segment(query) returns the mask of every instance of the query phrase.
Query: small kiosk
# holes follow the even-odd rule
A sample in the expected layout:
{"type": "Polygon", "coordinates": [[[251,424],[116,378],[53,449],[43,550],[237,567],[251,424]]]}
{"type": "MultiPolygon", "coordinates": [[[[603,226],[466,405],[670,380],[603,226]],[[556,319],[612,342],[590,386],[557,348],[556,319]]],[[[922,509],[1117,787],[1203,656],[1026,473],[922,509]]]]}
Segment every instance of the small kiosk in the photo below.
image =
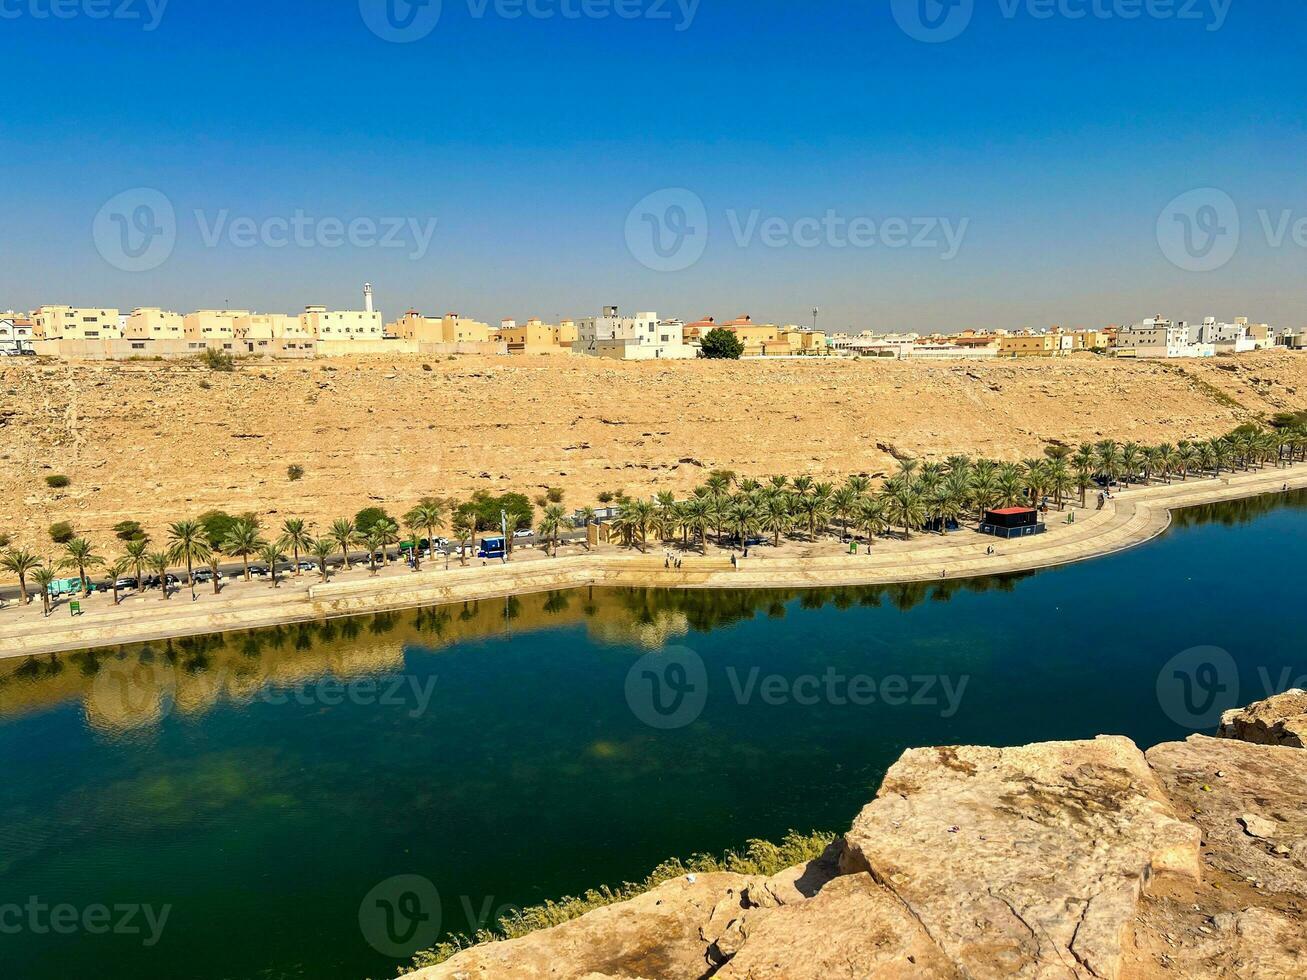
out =
{"type": "Polygon", "coordinates": [[[979,532],[1003,538],[1015,538],[1041,534],[1046,531],[1046,525],[1039,520],[1039,514],[1036,509],[1025,507],[1010,507],[986,511],[979,528],[979,532]]]}

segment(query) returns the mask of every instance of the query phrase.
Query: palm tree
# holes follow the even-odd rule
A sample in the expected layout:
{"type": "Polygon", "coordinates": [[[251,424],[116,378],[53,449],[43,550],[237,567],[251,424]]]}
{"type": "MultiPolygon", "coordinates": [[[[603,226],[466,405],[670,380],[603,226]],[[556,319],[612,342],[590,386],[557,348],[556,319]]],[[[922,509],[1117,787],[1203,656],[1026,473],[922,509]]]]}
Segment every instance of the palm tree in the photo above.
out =
{"type": "Polygon", "coordinates": [[[297,578],[301,573],[299,568],[300,554],[307,551],[311,548],[314,539],[308,530],[304,521],[297,518],[291,518],[283,521],[280,547],[290,549],[295,565],[295,574],[297,578]]]}
{"type": "Polygon", "coordinates": [[[444,505],[434,497],[424,497],[419,501],[418,505],[409,512],[409,517],[418,518],[427,531],[428,546],[434,558],[436,544],[436,534],[444,523],[445,511],[444,505]]]}
{"type": "Polygon", "coordinates": [[[728,510],[728,520],[732,531],[738,538],[741,549],[746,548],[752,528],[757,524],[757,514],[747,497],[741,496],[732,502],[728,510]]]}
{"type": "Polygon", "coordinates": [[[114,606],[119,605],[119,592],[118,581],[133,567],[130,558],[123,557],[115,560],[105,568],[110,580],[114,606]]]}
{"type": "Polygon", "coordinates": [[[32,571],[33,582],[42,598],[44,616],[49,617],[51,610],[51,601],[50,592],[57,575],[56,571],[48,565],[42,564],[32,571]]]}
{"type": "Polygon", "coordinates": [[[1048,489],[1054,491],[1056,507],[1060,510],[1064,509],[1064,497],[1068,495],[1076,485],[1075,479],[1071,473],[1064,459],[1059,458],[1052,461],[1047,468],[1048,489]]]}
{"type": "Polygon", "coordinates": [[[159,578],[162,595],[166,602],[170,597],[167,580],[169,561],[167,553],[162,551],[148,553],[146,557],[146,566],[159,578]]]}
{"type": "Polygon", "coordinates": [[[344,559],[343,566],[345,571],[349,571],[351,567],[349,556],[350,547],[358,542],[358,534],[356,526],[353,521],[347,518],[341,518],[333,522],[329,535],[341,551],[344,559]]]}
{"type": "Polygon", "coordinates": [[[327,562],[334,553],[337,545],[331,538],[326,537],[313,541],[308,549],[308,553],[317,563],[323,582],[328,582],[327,562]]]}
{"type": "Polygon", "coordinates": [[[864,497],[860,499],[856,515],[858,524],[865,533],[866,538],[867,554],[871,553],[872,538],[885,532],[887,526],[884,516],[884,498],[878,497],[864,497]]]}
{"type": "Polygon", "coordinates": [[[29,598],[26,587],[26,577],[41,566],[41,561],[34,553],[20,548],[7,550],[0,558],[0,567],[16,576],[18,580],[20,593],[20,602],[25,605],[29,603],[29,598]]]}
{"type": "Polygon", "coordinates": [[[415,507],[403,515],[404,526],[408,529],[412,548],[411,553],[414,572],[421,571],[421,553],[419,531],[425,526],[422,516],[415,507]]]}
{"type": "Polygon", "coordinates": [[[168,551],[170,562],[185,564],[187,572],[187,584],[194,587],[193,571],[195,562],[208,562],[211,550],[204,525],[197,521],[187,520],[171,524],[168,529],[169,547],[168,551]]]}
{"type": "Polygon", "coordinates": [[[95,567],[103,564],[103,559],[95,554],[93,546],[88,540],[79,537],[68,541],[64,546],[67,557],[60,562],[60,566],[69,570],[76,569],[80,579],[83,597],[89,596],[90,586],[86,571],[87,567],[95,567]]]}
{"type": "Polygon", "coordinates": [[[222,550],[227,554],[241,557],[243,562],[244,578],[247,583],[251,580],[249,565],[249,557],[256,553],[265,544],[259,534],[258,524],[253,519],[243,518],[234,523],[222,544],[222,550]]]}
{"type": "MultiPolygon", "coordinates": [[[[542,525],[546,539],[552,541],[553,556],[557,557],[560,531],[564,526],[566,519],[566,510],[562,505],[548,505],[544,511],[544,517],[542,525]]],[[[660,520],[664,519],[660,513],[660,520]]]]}
{"type": "Polygon", "coordinates": [[[207,560],[210,568],[213,591],[215,595],[220,594],[221,586],[220,571],[219,566],[223,555],[219,546],[210,539],[207,543],[208,553],[207,560]]]}
{"type": "Polygon", "coordinates": [[[706,541],[707,531],[711,523],[711,506],[708,497],[697,496],[686,503],[685,514],[685,526],[689,532],[697,538],[702,554],[706,555],[706,541]]]}
{"type": "Polygon", "coordinates": [[[277,565],[281,562],[285,561],[287,557],[282,548],[280,541],[263,543],[258,553],[260,560],[266,564],[270,573],[272,588],[276,590],[278,586],[277,565]]]}
{"type": "Polygon", "coordinates": [[[884,498],[885,516],[889,523],[903,527],[905,540],[910,538],[911,530],[920,527],[924,522],[924,506],[921,494],[913,487],[904,483],[900,483],[888,489],[884,498]]]}
{"type": "Polygon", "coordinates": [[[451,531],[459,542],[460,548],[460,565],[466,565],[466,548],[468,540],[472,537],[475,531],[475,521],[469,514],[459,512],[455,514],[451,522],[451,531]]]}
{"type": "Polygon", "coordinates": [[[150,540],[148,536],[127,543],[125,549],[126,555],[131,561],[138,584],[143,589],[143,571],[147,563],[150,540]]]}
{"type": "Polygon", "coordinates": [[[849,521],[856,508],[860,493],[852,486],[847,483],[830,496],[830,506],[832,511],[840,521],[842,530],[841,541],[849,536],[849,521]]]}
{"type": "Polygon", "coordinates": [[[781,533],[786,533],[792,526],[793,522],[787,498],[783,493],[778,492],[765,497],[759,517],[759,525],[761,529],[773,535],[773,545],[779,547],[781,533]]]}
{"type": "Polygon", "coordinates": [[[1142,448],[1137,444],[1132,442],[1124,445],[1121,450],[1121,459],[1123,470],[1123,477],[1127,489],[1140,470],[1143,457],[1142,448]]]}
{"type": "Polygon", "coordinates": [[[390,559],[388,548],[392,545],[397,544],[400,540],[400,530],[398,524],[393,519],[383,518],[374,524],[369,535],[369,539],[374,539],[379,542],[382,554],[383,566],[388,566],[390,559]]]}
{"type": "Polygon", "coordinates": [[[588,529],[598,518],[594,507],[586,505],[580,509],[577,516],[582,521],[582,526],[586,533],[584,544],[588,552],[590,548],[588,529]]]}

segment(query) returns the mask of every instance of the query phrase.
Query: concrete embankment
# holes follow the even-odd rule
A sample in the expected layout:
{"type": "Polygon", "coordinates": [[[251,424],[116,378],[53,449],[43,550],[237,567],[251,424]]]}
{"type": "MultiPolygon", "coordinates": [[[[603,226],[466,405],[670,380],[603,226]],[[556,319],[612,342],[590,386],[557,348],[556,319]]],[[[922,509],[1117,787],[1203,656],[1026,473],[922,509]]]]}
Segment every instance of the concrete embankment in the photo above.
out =
{"type": "Polygon", "coordinates": [[[167,602],[149,602],[98,611],[93,619],[39,618],[0,615],[0,659],[393,610],[584,587],[699,588],[788,588],[887,584],[971,577],[1041,569],[1117,552],[1150,540],[1165,530],[1174,509],[1307,487],[1307,464],[1124,490],[1101,510],[1079,510],[1075,524],[1055,523],[1046,535],[1006,542],[968,533],[946,537],[921,533],[907,546],[861,554],[820,557],[752,557],[733,564],[728,556],[685,558],[680,568],[666,568],[660,554],[609,552],[422,571],[418,573],[285,588],[276,592],[192,602],[184,593],[167,602]]]}

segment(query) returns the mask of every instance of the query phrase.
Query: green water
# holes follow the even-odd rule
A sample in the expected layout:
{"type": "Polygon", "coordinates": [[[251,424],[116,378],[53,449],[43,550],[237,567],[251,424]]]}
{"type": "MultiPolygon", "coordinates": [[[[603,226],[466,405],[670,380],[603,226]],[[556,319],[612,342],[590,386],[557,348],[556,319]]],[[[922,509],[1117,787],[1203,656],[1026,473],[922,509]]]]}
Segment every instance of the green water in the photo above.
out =
{"type": "Polygon", "coordinates": [[[1257,699],[1307,674],[1300,568],[1307,538],[1305,493],[1185,511],[1163,539],[1125,554],[1037,574],[963,583],[788,593],[580,591],[0,665],[0,975],[18,978],[381,978],[397,970],[390,940],[467,930],[506,908],[642,876],[664,857],[737,847],[750,837],[780,838],[789,828],[843,830],[904,747],[942,743],[1007,744],[1117,732],[1149,745],[1205,726],[1224,704],[1257,699]],[[383,929],[377,898],[412,916],[383,929]],[[32,900],[69,910],[58,932],[32,900]]]}

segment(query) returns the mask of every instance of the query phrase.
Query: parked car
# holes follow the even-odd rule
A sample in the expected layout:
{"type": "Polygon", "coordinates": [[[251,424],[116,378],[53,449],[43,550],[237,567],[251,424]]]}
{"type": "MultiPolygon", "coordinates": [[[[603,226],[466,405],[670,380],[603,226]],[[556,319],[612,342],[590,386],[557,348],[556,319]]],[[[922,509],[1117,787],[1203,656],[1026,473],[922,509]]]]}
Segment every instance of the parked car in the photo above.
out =
{"type": "MultiPolygon", "coordinates": [[[[161,583],[159,575],[150,575],[145,580],[145,589],[152,589],[159,588],[161,583]]],[[[180,580],[174,575],[170,573],[165,576],[168,588],[175,588],[180,584],[180,580]]]]}
{"type": "Polygon", "coordinates": [[[118,578],[112,587],[122,590],[134,590],[138,588],[139,584],[137,579],[132,577],[118,578]]]}
{"type": "Polygon", "coordinates": [[[301,560],[296,567],[300,572],[312,572],[318,570],[318,565],[314,562],[306,560],[301,560]]]}
{"type": "Polygon", "coordinates": [[[527,529],[519,529],[513,532],[513,538],[525,538],[534,536],[534,531],[527,529]]]}
{"type": "Polygon", "coordinates": [[[249,568],[249,572],[252,577],[265,577],[269,575],[269,570],[267,566],[257,565],[251,565],[249,568]]]}

